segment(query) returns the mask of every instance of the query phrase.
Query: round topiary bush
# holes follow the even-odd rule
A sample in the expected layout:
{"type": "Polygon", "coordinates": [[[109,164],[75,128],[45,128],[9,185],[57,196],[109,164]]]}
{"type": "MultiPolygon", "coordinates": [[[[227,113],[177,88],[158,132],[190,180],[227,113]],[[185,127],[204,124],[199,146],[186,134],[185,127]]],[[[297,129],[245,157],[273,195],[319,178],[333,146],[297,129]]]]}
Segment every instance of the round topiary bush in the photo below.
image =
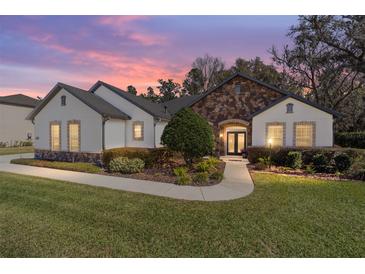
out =
{"type": "Polygon", "coordinates": [[[203,157],[203,156],[212,154],[214,146],[214,138],[212,129],[208,122],[203,117],[189,109],[185,108],[178,112],[168,123],[163,132],[161,139],[161,143],[174,151],[182,153],[184,159],[187,164],[192,165],[193,159],[203,157]]]}

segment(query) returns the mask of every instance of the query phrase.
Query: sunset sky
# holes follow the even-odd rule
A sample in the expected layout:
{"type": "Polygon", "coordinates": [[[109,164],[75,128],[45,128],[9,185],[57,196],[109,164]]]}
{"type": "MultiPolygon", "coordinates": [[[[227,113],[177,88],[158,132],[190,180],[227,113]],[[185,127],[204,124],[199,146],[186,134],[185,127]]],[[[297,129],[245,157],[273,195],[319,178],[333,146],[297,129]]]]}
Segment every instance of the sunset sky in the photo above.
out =
{"type": "Polygon", "coordinates": [[[289,42],[286,36],[289,27],[297,22],[297,16],[153,16],[149,17],[131,16],[47,16],[35,17],[13,16],[0,16],[0,96],[18,93],[22,93],[31,96],[45,96],[58,81],[87,89],[99,79],[125,89],[128,84],[134,85],[139,93],[144,92],[148,86],[156,86],[159,78],[167,79],[171,78],[180,83],[196,57],[208,54],[222,58],[228,67],[232,65],[237,56],[249,59],[259,55],[266,63],[271,63],[270,54],[266,51],[273,45],[280,47],[289,42]]]}

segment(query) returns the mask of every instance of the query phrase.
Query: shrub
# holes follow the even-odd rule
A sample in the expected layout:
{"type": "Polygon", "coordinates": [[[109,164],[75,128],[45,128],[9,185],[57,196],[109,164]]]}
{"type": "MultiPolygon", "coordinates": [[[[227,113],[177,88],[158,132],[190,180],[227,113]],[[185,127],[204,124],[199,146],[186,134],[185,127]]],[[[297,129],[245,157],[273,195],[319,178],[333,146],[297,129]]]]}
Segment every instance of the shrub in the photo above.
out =
{"type": "Polygon", "coordinates": [[[305,172],[308,174],[314,174],[315,173],[315,169],[314,169],[313,165],[306,165],[305,172]]]}
{"type": "Polygon", "coordinates": [[[290,167],[294,169],[298,169],[301,168],[302,164],[302,153],[298,151],[291,151],[287,154],[286,160],[286,164],[289,168],[290,167]]]}
{"type": "Polygon", "coordinates": [[[118,148],[110,149],[103,151],[102,158],[103,163],[105,166],[109,166],[109,162],[114,159],[118,157],[126,157],[130,159],[134,158],[138,158],[144,161],[146,167],[151,167],[157,165],[162,165],[170,160],[172,153],[169,149],[165,148],[139,148],[125,147],[123,148],[118,148]]]}
{"type": "Polygon", "coordinates": [[[119,157],[110,161],[109,165],[108,167],[111,172],[119,172],[123,174],[128,174],[141,172],[142,171],[144,167],[144,161],[138,158],[129,159],[126,157],[119,157]]]}
{"type": "Polygon", "coordinates": [[[188,169],[185,167],[178,167],[173,170],[175,176],[177,176],[177,178],[176,183],[180,185],[185,185],[190,183],[191,181],[191,177],[188,173],[188,169]]]}
{"type": "Polygon", "coordinates": [[[322,153],[318,153],[313,156],[313,165],[316,172],[326,172],[327,168],[328,170],[329,162],[325,155],[321,154],[322,153]]]}
{"type": "Polygon", "coordinates": [[[195,167],[198,172],[206,172],[211,173],[215,171],[216,171],[216,167],[219,162],[219,160],[213,157],[208,158],[210,159],[204,160],[196,164],[195,167]]]}
{"type": "Polygon", "coordinates": [[[258,163],[256,163],[255,167],[259,170],[263,170],[269,168],[267,167],[271,166],[271,161],[270,157],[263,157],[258,159],[258,163]]]}
{"type": "Polygon", "coordinates": [[[184,159],[187,164],[191,165],[194,159],[197,158],[212,154],[214,145],[214,140],[212,128],[204,118],[190,109],[185,108],[175,114],[164,129],[161,139],[161,143],[174,151],[182,153],[184,159]]]}
{"type": "Polygon", "coordinates": [[[269,157],[270,153],[270,149],[265,147],[250,147],[247,149],[248,153],[248,159],[250,163],[254,164],[258,163],[260,158],[269,157]]]}
{"type": "Polygon", "coordinates": [[[346,132],[336,133],[335,136],[335,143],[338,145],[345,147],[360,148],[364,149],[365,147],[365,131],[361,131],[363,132],[346,132]]]}
{"type": "Polygon", "coordinates": [[[208,182],[209,176],[208,172],[200,172],[196,173],[193,177],[193,179],[194,183],[195,183],[199,184],[208,182]]]}
{"type": "Polygon", "coordinates": [[[211,156],[209,157],[207,157],[209,158],[204,161],[207,161],[211,166],[216,167],[220,162],[220,161],[217,157],[211,156]]]}
{"type": "Polygon", "coordinates": [[[361,180],[365,181],[365,156],[363,155],[361,155],[354,160],[353,163],[350,168],[346,173],[346,176],[349,178],[357,180],[361,180]]]}
{"type": "Polygon", "coordinates": [[[210,176],[210,178],[214,180],[221,181],[224,177],[223,172],[219,171],[217,171],[213,172],[210,176]]]}
{"type": "Polygon", "coordinates": [[[337,170],[341,172],[347,171],[351,166],[352,162],[351,157],[344,153],[343,153],[336,155],[334,158],[335,165],[337,170]]]}

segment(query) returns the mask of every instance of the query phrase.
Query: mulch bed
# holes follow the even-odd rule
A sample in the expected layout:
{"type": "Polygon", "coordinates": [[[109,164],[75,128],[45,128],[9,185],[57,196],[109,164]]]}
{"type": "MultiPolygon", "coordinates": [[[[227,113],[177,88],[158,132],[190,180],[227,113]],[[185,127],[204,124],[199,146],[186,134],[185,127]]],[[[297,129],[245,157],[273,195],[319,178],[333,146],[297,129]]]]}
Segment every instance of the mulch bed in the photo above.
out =
{"type": "MultiPolygon", "coordinates": [[[[105,171],[105,175],[116,176],[120,177],[131,178],[141,180],[145,180],[159,182],[176,184],[176,177],[173,172],[173,169],[184,164],[180,161],[176,161],[168,164],[162,167],[145,168],[143,173],[128,174],[114,173],[109,173],[105,171]]],[[[190,185],[195,186],[204,186],[215,185],[221,182],[217,180],[209,179],[208,182],[198,184],[192,181],[190,185]]],[[[225,162],[221,161],[218,166],[217,170],[223,173],[225,168],[225,162]]],[[[192,167],[189,171],[189,174],[193,177],[196,172],[192,167]]]]}
{"type": "Polygon", "coordinates": [[[282,167],[278,167],[274,166],[269,169],[270,168],[263,170],[259,170],[255,168],[255,165],[251,164],[247,165],[247,166],[251,174],[252,173],[260,173],[273,174],[277,174],[289,176],[304,177],[316,179],[335,180],[349,180],[340,175],[324,173],[317,173],[311,174],[304,171],[306,170],[296,169],[297,170],[282,167]]]}

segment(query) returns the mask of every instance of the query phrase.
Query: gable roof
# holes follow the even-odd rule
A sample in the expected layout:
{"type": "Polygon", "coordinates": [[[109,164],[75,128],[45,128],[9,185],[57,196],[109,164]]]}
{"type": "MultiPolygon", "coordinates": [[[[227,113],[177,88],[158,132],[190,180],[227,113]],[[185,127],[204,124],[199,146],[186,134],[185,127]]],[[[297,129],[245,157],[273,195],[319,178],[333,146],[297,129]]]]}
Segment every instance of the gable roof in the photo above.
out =
{"type": "MultiPolygon", "coordinates": [[[[285,99],[289,97],[293,98],[297,100],[323,111],[328,113],[337,117],[341,115],[337,112],[310,101],[301,96],[295,94],[289,91],[282,90],[272,85],[268,84],[256,79],[249,76],[243,73],[237,72],[231,76],[226,79],[217,86],[210,89],[201,95],[200,96],[196,96],[189,101],[190,102],[183,107],[189,107],[193,105],[225,84],[234,78],[238,76],[254,82],[269,89],[273,90],[283,95],[282,97],[270,104],[266,107],[252,114],[251,113],[251,118],[256,115],[264,111],[285,99]]],[[[177,102],[173,104],[177,106],[180,104],[177,102]]],[[[182,100],[184,97],[177,99],[178,100],[182,100]]]]}
{"type": "Polygon", "coordinates": [[[165,110],[164,105],[161,103],[154,103],[140,96],[136,96],[114,86],[99,80],[97,83],[92,86],[89,90],[89,92],[93,93],[101,86],[103,86],[107,88],[119,96],[130,102],[145,111],[153,116],[153,117],[165,119],[170,119],[171,117],[170,113],[166,111],[165,110]]]}
{"type": "Polygon", "coordinates": [[[33,108],[37,105],[40,101],[31,97],[21,94],[16,94],[14,95],[4,96],[0,96],[0,104],[4,104],[17,106],[33,108]]]}
{"type": "Polygon", "coordinates": [[[186,96],[181,97],[168,101],[163,104],[166,105],[169,112],[173,115],[183,108],[188,107],[194,103],[194,102],[199,100],[204,94],[198,94],[200,95],[186,96]]]}
{"type": "Polygon", "coordinates": [[[55,95],[62,89],[64,89],[71,94],[77,98],[92,109],[100,114],[104,117],[108,117],[112,118],[128,120],[132,118],[120,110],[104,100],[100,97],[94,94],[82,89],[61,83],[57,83],[55,86],[41,102],[27,117],[28,120],[32,120],[55,95]]]}

